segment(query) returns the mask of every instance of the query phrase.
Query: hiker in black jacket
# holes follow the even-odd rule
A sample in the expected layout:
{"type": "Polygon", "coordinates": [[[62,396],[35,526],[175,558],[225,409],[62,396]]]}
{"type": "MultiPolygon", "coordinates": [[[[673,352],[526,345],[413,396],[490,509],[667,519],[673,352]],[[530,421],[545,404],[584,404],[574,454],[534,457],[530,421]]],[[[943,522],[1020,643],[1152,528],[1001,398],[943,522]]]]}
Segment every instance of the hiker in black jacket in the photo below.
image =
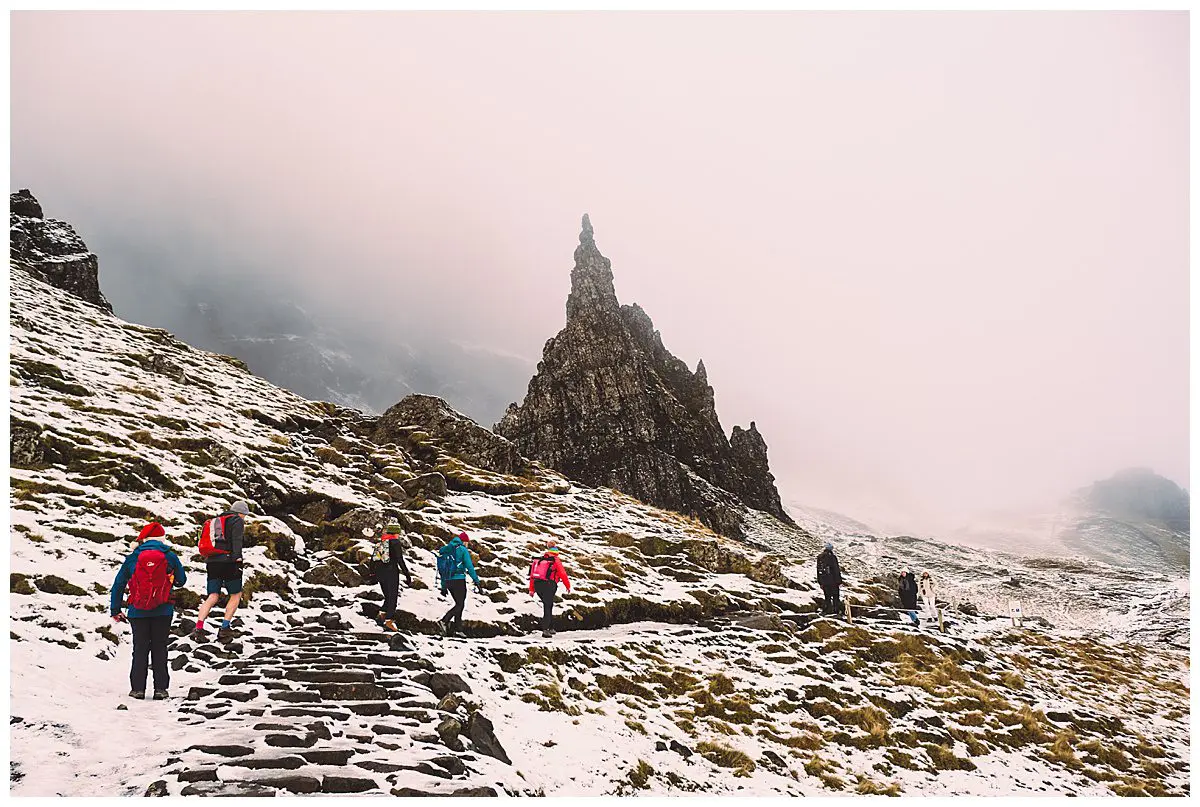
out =
{"type": "Polygon", "coordinates": [[[918,587],[915,576],[912,571],[905,571],[900,574],[898,590],[901,608],[907,612],[914,625],[919,625],[920,621],[917,614],[918,587]]]}
{"type": "Polygon", "coordinates": [[[380,585],[384,600],[383,606],[377,617],[387,631],[398,631],[394,621],[398,595],[400,574],[402,573],[409,588],[412,584],[411,575],[404,560],[402,543],[400,539],[401,526],[393,523],[386,526],[376,546],[371,559],[371,570],[380,585]]]}
{"type": "Polygon", "coordinates": [[[826,543],[824,549],[817,558],[817,580],[824,594],[824,598],[822,614],[838,614],[840,610],[840,586],[842,582],[839,563],[831,543],[826,543]]]}

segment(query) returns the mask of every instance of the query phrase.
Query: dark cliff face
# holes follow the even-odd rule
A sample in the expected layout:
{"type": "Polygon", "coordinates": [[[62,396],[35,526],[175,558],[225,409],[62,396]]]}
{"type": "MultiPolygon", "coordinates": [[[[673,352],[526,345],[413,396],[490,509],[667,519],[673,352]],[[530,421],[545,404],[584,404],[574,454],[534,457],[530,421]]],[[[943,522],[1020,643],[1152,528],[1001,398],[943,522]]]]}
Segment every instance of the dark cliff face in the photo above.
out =
{"type": "Polygon", "coordinates": [[[41,206],[27,188],[10,195],[10,264],[23,268],[42,281],[71,293],[110,312],[112,307],[100,290],[98,275],[98,260],[70,225],[60,221],[44,218],[41,206]]]}
{"type": "Polygon", "coordinates": [[[702,361],[694,372],[666,349],[649,316],[638,305],[620,305],[614,292],[611,265],[597,247],[586,215],[575,257],[565,328],[548,342],[523,404],[510,406],[495,431],[513,441],[524,455],[540,461],[585,484],[609,486],[654,505],[696,516],[722,534],[741,536],[741,505],[765,511],[788,521],[767,466],[766,445],[753,425],[748,432],[735,428],[735,444],[725,437],[715,409],[714,397],[702,361]]]}

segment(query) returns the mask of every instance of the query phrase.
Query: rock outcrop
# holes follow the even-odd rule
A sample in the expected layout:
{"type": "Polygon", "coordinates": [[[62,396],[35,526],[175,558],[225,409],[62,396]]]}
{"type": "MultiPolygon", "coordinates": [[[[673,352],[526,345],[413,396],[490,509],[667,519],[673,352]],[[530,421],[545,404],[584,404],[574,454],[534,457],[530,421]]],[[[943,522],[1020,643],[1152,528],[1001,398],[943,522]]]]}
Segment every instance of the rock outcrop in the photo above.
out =
{"type": "Polygon", "coordinates": [[[653,505],[696,516],[722,534],[741,537],[742,506],[765,511],[789,523],[768,467],[766,443],[753,424],[747,431],[735,427],[733,441],[725,437],[702,361],[694,373],[666,349],[648,314],[637,305],[621,305],[615,295],[611,262],[598,251],[589,219],[585,214],[575,258],[565,328],[547,343],[523,404],[512,404],[494,431],[512,441],[522,453],[586,484],[612,487],[653,505]]]}
{"type": "Polygon", "coordinates": [[[477,424],[473,420],[451,408],[443,399],[429,395],[413,394],[406,397],[386,411],[378,420],[371,437],[375,443],[402,442],[408,427],[417,426],[453,454],[478,467],[504,474],[522,474],[530,471],[529,464],[512,442],[477,424]]]}
{"type": "Polygon", "coordinates": [[[98,260],[71,226],[65,222],[45,218],[40,204],[27,188],[10,194],[10,265],[23,268],[42,281],[71,293],[110,312],[113,308],[101,292],[98,277],[98,260]]]}

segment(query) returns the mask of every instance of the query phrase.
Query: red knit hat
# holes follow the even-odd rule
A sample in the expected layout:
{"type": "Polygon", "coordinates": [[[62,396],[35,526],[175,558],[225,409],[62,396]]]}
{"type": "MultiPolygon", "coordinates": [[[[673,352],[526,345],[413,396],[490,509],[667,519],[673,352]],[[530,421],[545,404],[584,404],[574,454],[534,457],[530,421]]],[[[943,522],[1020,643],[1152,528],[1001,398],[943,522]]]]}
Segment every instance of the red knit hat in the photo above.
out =
{"type": "Polygon", "coordinates": [[[457,537],[464,543],[469,543],[470,539],[466,532],[460,532],[457,537]]]}
{"type": "Polygon", "coordinates": [[[136,539],[139,543],[149,538],[162,537],[166,534],[162,525],[157,522],[151,522],[143,527],[136,539]]]}

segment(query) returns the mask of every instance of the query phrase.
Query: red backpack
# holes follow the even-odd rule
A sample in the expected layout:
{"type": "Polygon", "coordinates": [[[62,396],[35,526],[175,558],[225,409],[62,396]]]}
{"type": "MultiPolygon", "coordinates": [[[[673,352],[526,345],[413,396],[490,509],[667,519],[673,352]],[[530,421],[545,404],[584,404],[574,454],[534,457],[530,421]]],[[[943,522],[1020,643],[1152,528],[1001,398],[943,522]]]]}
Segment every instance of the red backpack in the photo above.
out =
{"type": "Polygon", "coordinates": [[[530,575],[532,580],[553,580],[553,573],[555,558],[548,555],[533,560],[531,566],[530,575]]]}
{"type": "Polygon", "coordinates": [[[166,554],[162,550],[146,549],[139,553],[134,570],[128,585],[128,604],[139,610],[151,610],[169,602],[173,576],[170,572],[166,554]]]}
{"type": "Polygon", "coordinates": [[[218,548],[225,543],[224,528],[224,520],[229,516],[222,516],[205,521],[202,527],[198,545],[199,554],[205,558],[222,554],[229,554],[228,549],[218,548]]]}

